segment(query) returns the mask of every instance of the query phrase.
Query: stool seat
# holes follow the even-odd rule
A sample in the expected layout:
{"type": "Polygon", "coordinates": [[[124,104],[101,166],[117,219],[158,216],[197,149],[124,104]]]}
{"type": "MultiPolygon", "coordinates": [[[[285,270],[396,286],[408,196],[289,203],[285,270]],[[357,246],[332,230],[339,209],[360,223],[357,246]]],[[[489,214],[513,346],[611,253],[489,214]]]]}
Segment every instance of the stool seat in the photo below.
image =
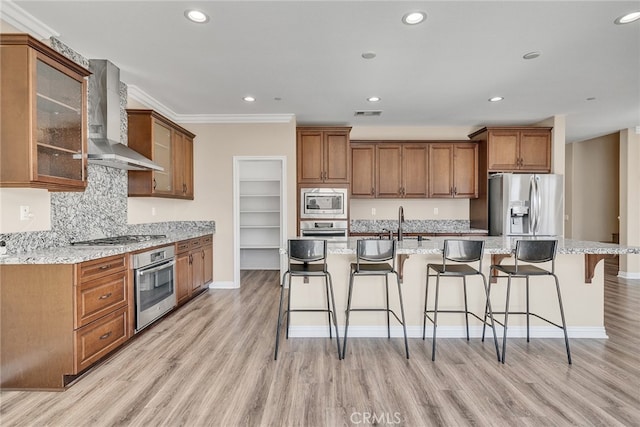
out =
{"type": "Polygon", "coordinates": [[[535,266],[529,265],[520,265],[516,267],[515,265],[494,265],[492,268],[496,270],[515,277],[520,277],[536,275],[552,275],[549,271],[535,266]]]}
{"type": "Polygon", "coordinates": [[[476,275],[480,274],[477,270],[470,266],[465,264],[460,264],[456,265],[452,264],[428,264],[427,267],[437,272],[438,274],[448,276],[457,276],[476,275]]]}
{"type": "Polygon", "coordinates": [[[394,270],[393,266],[388,263],[382,263],[378,264],[374,263],[351,263],[351,270],[361,274],[372,273],[378,274],[385,273],[392,273],[394,270]]]}
{"type": "Polygon", "coordinates": [[[321,264],[315,264],[303,263],[301,264],[294,264],[290,265],[289,270],[289,274],[297,276],[297,275],[308,276],[323,276],[327,274],[327,271],[325,271],[325,266],[321,264]]]}

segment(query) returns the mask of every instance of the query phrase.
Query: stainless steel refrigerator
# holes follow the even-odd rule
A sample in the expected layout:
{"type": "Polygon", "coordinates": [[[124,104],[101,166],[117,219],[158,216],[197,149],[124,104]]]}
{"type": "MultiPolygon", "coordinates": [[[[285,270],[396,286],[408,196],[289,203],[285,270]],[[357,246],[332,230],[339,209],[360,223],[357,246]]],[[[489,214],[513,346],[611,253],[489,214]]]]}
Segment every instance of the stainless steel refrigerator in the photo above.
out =
{"type": "Polygon", "coordinates": [[[506,235],[551,236],[561,236],[563,232],[563,209],[564,199],[563,176],[554,174],[518,174],[504,173],[493,175],[489,178],[489,234],[493,236],[506,235]]]}

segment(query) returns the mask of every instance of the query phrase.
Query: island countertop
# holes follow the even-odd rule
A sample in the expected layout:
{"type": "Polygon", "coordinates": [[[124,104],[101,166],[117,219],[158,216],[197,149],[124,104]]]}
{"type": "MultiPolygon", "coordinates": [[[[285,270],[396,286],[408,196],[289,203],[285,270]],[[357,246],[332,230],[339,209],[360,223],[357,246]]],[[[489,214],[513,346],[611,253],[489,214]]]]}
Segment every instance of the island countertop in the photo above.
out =
{"type": "MultiPolygon", "coordinates": [[[[514,253],[517,240],[528,239],[536,239],[541,240],[558,239],[558,254],[597,254],[608,255],[631,254],[640,254],[640,247],[590,241],[577,240],[558,237],[544,237],[532,238],[528,237],[482,236],[461,236],[454,239],[485,240],[485,253],[493,255],[503,254],[508,255],[514,253]]],[[[410,237],[398,242],[397,254],[441,254],[444,246],[444,241],[453,237],[431,237],[425,238],[420,241],[416,238],[410,237]]],[[[328,241],[327,250],[329,254],[355,254],[358,237],[351,237],[345,240],[328,241]]],[[[281,252],[286,253],[286,249],[281,252]]]]}

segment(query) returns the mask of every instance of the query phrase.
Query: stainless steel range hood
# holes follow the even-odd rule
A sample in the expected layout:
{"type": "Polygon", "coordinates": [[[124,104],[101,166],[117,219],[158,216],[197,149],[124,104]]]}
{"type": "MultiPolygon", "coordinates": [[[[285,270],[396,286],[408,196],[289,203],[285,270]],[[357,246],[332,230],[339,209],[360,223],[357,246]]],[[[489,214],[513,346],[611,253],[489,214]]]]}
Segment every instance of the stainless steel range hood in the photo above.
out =
{"type": "Polygon", "coordinates": [[[165,169],[120,142],[121,120],[120,111],[120,71],[114,64],[107,60],[90,60],[89,69],[93,73],[89,78],[89,93],[88,112],[89,118],[88,159],[89,163],[127,170],[156,170],[161,171],[165,169]]]}

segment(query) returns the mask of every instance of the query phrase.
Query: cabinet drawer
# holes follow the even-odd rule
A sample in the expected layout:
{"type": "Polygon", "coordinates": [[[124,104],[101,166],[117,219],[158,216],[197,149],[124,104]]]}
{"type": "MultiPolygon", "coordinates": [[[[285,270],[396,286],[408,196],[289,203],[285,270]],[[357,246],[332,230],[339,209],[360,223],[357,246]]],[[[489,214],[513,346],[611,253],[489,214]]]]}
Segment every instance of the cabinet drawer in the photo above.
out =
{"type": "Polygon", "coordinates": [[[193,249],[201,246],[201,238],[194,238],[190,240],[190,248],[193,249]]]}
{"type": "Polygon", "coordinates": [[[122,272],[84,283],[80,286],[75,287],[76,303],[76,308],[75,327],[79,328],[103,316],[116,309],[127,306],[128,302],[127,293],[127,281],[126,274],[122,272]]]}
{"type": "Polygon", "coordinates": [[[75,331],[75,373],[78,373],[124,343],[127,339],[127,328],[128,320],[126,307],[75,331]]]}
{"type": "Polygon", "coordinates": [[[124,271],[126,267],[126,255],[117,255],[116,256],[89,261],[80,264],[79,273],[79,279],[81,283],[101,277],[109,275],[120,271],[124,271]]]}
{"type": "Polygon", "coordinates": [[[190,248],[190,241],[188,240],[184,240],[186,241],[181,241],[177,243],[176,244],[176,253],[182,253],[188,251],[190,248]]]}
{"type": "Polygon", "coordinates": [[[207,245],[212,243],[212,235],[208,235],[201,238],[201,242],[203,245],[207,245]]]}

